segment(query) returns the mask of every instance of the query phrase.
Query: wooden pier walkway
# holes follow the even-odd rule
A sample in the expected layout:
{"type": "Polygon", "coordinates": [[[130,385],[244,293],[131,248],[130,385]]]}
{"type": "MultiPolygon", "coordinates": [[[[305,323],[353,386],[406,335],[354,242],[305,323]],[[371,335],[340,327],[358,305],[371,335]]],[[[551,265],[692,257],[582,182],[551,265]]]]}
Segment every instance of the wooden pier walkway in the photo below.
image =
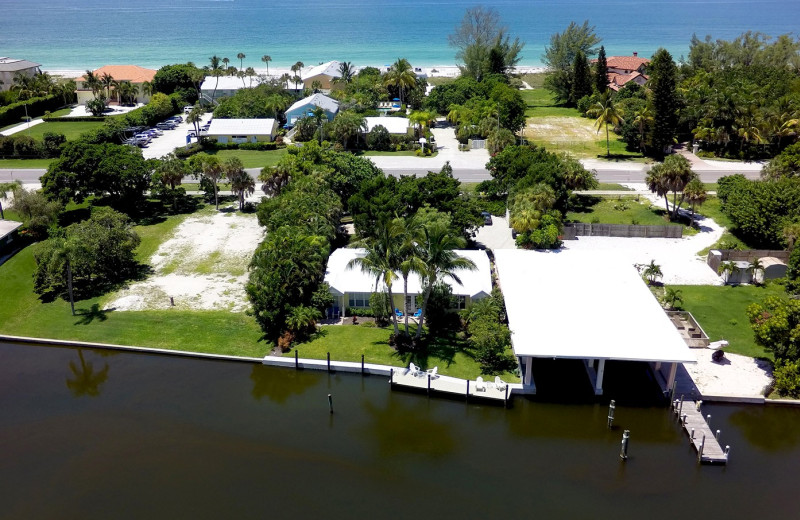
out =
{"type": "Polygon", "coordinates": [[[698,454],[698,462],[713,464],[727,464],[730,446],[723,449],[719,442],[719,430],[713,431],[708,422],[709,416],[705,418],[700,408],[701,401],[690,400],[686,401],[676,399],[672,404],[673,410],[689,438],[690,442],[698,454]]]}

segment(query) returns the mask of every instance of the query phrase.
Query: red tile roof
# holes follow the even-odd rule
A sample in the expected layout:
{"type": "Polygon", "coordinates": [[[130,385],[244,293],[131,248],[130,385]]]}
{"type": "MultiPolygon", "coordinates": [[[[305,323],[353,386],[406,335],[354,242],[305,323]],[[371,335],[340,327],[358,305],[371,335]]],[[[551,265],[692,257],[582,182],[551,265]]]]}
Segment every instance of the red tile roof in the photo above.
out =
{"type": "Polygon", "coordinates": [[[636,71],[643,65],[649,64],[650,60],[636,56],[612,56],[607,58],[607,66],[610,68],[614,68],[624,70],[636,71]]]}
{"type": "MultiPolygon", "coordinates": [[[[116,81],[129,81],[138,84],[147,81],[152,82],[157,70],[148,69],[135,65],[107,65],[93,71],[95,75],[99,77],[106,73],[113,77],[116,81]]],[[[85,77],[83,76],[75,79],[76,83],[85,81],[85,77]]]]}

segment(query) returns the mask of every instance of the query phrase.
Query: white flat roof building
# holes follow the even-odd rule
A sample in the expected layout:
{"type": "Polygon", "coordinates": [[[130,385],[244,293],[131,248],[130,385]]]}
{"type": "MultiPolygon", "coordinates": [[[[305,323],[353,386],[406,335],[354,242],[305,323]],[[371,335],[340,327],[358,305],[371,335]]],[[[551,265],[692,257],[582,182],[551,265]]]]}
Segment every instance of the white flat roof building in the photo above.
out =
{"type": "MultiPolygon", "coordinates": [[[[672,382],[677,363],[696,362],[696,358],[644,282],[635,267],[595,252],[565,255],[551,252],[497,249],[495,253],[500,282],[504,295],[515,354],[530,368],[531,358],[567,358],[599,361],[595,391],[602,393],[602,372],[605,360],[641,361],[673,364],[668,384],[672,382]]],[[[528,369],[526,379],[531,377],[528,369]]]]}
{"type": "Polygon", "coordinates": [[[390,134],[404,134],[408,133],[410,123],[408,118],[398,117],[387,116],[383,117],[365,117],[367,132],[368,134],[375,126],[384,126],[390,134]]]}
{"type": "Polygon", "coordinates": [[[241,143],[246,142],[271,141],[277,130],[277,121],[273,118],[245,119],[215,119],[211,120],[208,131],[200,134],[209,137],[216,137],[219,142],[225,143],[229,141],[241,143]]]}

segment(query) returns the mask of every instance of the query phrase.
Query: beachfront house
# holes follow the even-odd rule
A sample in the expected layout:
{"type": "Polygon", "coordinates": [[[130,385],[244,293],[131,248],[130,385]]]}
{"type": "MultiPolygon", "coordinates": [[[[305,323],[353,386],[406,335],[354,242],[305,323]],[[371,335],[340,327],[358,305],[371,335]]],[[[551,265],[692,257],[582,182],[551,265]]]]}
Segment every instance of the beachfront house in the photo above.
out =
{"type": "Polygon", "coordinates": [[[321,90],[328,92],[334,87],[334,79],[341,77],[339,70],[340,62],[336,61],[330,61],[305,70],[301,72],[302,83],[304,88],[312,88],[315,81],[319,81],[321,90]]]}
{"type": "Polygon", "coordinates": [[[413,133],[413,129],[408,118],[388,116],[382,117],[365,117],[366,127],[366,133],[368,133],[377,126],[383,126],[391,135],[409,135],[413,133]]]}
{"type": "Polygon", "coordinates": [[[207,103],[211,103],[213,98],[215,101],[221,98],[234,96],[239,89],[248,88],[254,88],[262,82],[258,76],[245,76],[243,79],[236,76],[206,76],[200,87],[200,93],[201,99],[207,103]]]}
{"type": "MultiPolygon", "coordinates": [[[[604,375],[608,365],[610,374],[623,374],[632,367],[641,372],[651,371],[652,379],[668,392],[674,387],[678,366],[682,363],[696,363],[695,356],[634,266],[623,258],[593,250],[576,250],[559,253],[509,249],[495,249],[495,260],[505,301],[513,349],[521,367],[524,391],[536,394],[535,373],[545,378],[556,371],[569,376],[564,379],[578,381],[587,376],[596,396],[604,392],[604,375]],[[594,276],[581,276],[587,265],[592,265],[594,276]]],[[[629,382],[618,377],[613,383],[618,393],[629,382]]]]}
{"type": "MultiPolygon", "coordinates": [[[[149,102],[151,94],[143,89],[143,83],[152,83],[157,70],[144,68],[136,65],[107,65],[93,71],[94,76],[99,79],[107,74],[113,78],[116,82],[129,82],[137,89],[136,102],[145,104],[149,102]]],[[[75,78],[78,104],[83,104],[94,99],[94,95],[91,89],[85,85],[86,77],[83,76],[75,78]]],[[[111,89],[111,100],[115,100],[114,89],[112,85],[111,89]]]]}
{"type": "MultiPolygon", "coordinates": [[[[366,250],[359,248],[339,248],[333,252],[328,260],[328,267],[325,272],[325,280],[330,286],[332,294],[336,302],[332,308],[328,310],[328,316],[335,317],[348,315],[346,309],[364,309],[369,307],[369,299],[376,290],[375,276],[363,272],[357,265],[351,268],[347,267],[354,258],[366,256],[366,250]]],[[[465,309],[470,302],[484,298],[492,294],[492,276],[488,258],[485,251],[458,249],[455,254],[473,261],[476,267],[474,271],[462,270],[457,273],[461,284],[448,277],[443,280],[452,290],[457,302],[456,309],[465,309]]],[[[392,284],[392,294],[395,308],[413,315],[417,310],[417,296],[422,295],[422,282],[419,276],[413,273],[408,277],[408,295],[403,302],[403,279],[398,272],[396,282],[392,284]]],[[[377,292],[386,292],[386,286],[381,282],[377,284],[377,292]]]]}
{"type": "Polygon", "coordinates": [[[322,108],[324,111],[328,121],[332,121],[339,110],[339,102],[323,94],[318,93],[297,101],[288,108],[286,112],[286,116],[287,124],[294,125],[298,119],[305,117],[317,107],[322,108]]]}
{"type": "Polygon", "coordinates": [[[14,75],[21,74],[31,77],[41,73],[40,64],[21,59],[6,57],[0,57],[0,91],[8,91],[14,84],[14,75]]]}
{"type": "MultiPolygon", "coordinates": [[[[649,78],[645,74],[646,68],[650,61],[649,59],[638,57],[638,53],[634,52],[632,56],[613,56],[607,57],[608,83],[608,88],[613,91],[617,91],[630,81],[642,86],[646,83],[649,78]]],[[[596,63],[596,58],[591,63],[596,63]]]]}
{"type": "Polygon", "coordinates": [[[243,143],[270,142],[274,140],[278,128],[277,121],[272,118],[250,119],[218,119],[214,118],[211,122],[208,130],[200,135],[215,139],[220,143],[243,143]]]}

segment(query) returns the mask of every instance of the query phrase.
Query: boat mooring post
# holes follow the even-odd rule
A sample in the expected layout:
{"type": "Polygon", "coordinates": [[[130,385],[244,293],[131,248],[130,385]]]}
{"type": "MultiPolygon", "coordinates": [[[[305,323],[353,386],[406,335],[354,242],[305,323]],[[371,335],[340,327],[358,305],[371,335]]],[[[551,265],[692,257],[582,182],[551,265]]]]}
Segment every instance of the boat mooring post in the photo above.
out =
{"type": "Polygon", "coordinates": [[[328,398],[329,404],[330,413],[332,414],[334,413],[332,399],[332,395],[330,394],[328,394],[328,398]]]}
{"type": "Polygon", "coordinates": [[[327,352],[327,370],[330,374],[331,371],[330,358],[330,352],[327,352]]]}
{"type": "Polygon", "coordinates": [[[427,395],[430,396],[431,386],[431,373],[427,374],[427,395]]]}
{"type": "Polygon", "coordinates": [[[468,401],[469,395],[470,381],[471,380],[467,380],[466,382],[466,386],[465,401],[469,402],[468,401]]]}
{"type": "Polygon", "coordinates": [[[298,369],[299,369],[299,361],[298,352],[295,348],[295,368],[298,369]]]}
{"type": "Polygon", "coordinates": [[[361,357],[361,373],[363,376],[364,372],[364,367],[365,363],[364,358],[364,354],[362,354],[361,357]]]}
{"type": "Polygon", "coordinates": [[[681,395],[679,403],[678,416],[680,417],[682,412],[682,408],[684,396],[682,395],[681,395]]]}
{"type": "Polygon", "coordinates": [[[611,430],[613,422],[615,411],[615,400],[611,400],[609,406],[609,408],[607,420],[607,428],[611,430]]]}
{"type": "Polygon", "coordinates": [[[711,426],[711,416],[709,413],[706,417],[706,421],[709,428],[710,430],[711,426]]]}
{"type": "Polygon", "coordinates": [[[700,445],[698,449],[698,462],[702,462],[702,458],[704,449],[705,439],[705,434],[703,434],[700,445]]]}
{"type": "Polygon", "coordinates": [[[393,380],[394,368],[390,368],[390,382],[389,380],[390,385],[393,384],[393,380]]]}
{"type": "Polygon", "coordinates": [[[630,430],[624,430],[622,438],[621,445],[620,457],[624,462],[628,457],[628,445],[630,434],[630,430]]]}

